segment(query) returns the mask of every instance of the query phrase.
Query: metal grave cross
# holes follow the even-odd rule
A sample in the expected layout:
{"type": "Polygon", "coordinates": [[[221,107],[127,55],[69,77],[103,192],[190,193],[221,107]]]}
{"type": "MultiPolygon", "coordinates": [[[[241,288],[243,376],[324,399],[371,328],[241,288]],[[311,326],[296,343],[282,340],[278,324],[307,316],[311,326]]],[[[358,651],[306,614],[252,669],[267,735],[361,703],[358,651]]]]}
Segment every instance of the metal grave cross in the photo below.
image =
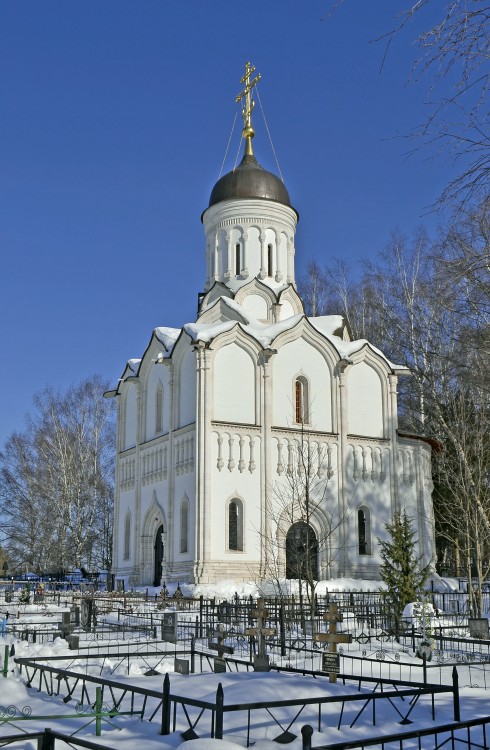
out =
{"type": "Polygon", "coordinates": [[[214,631],[210,629],[208,632],[208,648],[217,652],[217,658],[214,659],[214,673],[226,671],[226,664],[223,656],[225,653],[230,654],[234,654],[234,648],[224,644],[224,640],[227,638],[228,634],[224,629],[223,624],[218,624],[214,631]]]}
{"type": "Polygon", "coordinates": [[[254,671],[269,671],[270,667],[269,662],[269,658],[266,653],[265,637],[276,634],[276,628],[265,627],[265,622],[270,612],[265,608],[263,598],[257,599],[257,608],[251,611],[251,616],[257,619],[257,623],[256,627],[248,628],[245,631],[246,635],[257,637],[258,643],[258,653],[254,660],[254,671]]]}
{"type": "Polygon", "coordinates": [[[329,682],[334,683],[337,681],[337,675],[340,670],[339,665],[339,656],[337,653],[337,643],[352,643],[352,635],[344,633],[337,633],[337,623],[343,622],[343,615],[338,612],[338,605],[335,603],[330,603],[328,611],[324,614],[323,618],[329,625],[329,631],[326,633],[318,633],[313,637],[316,641],[328,643],[327,653],[324,654],[322,671],[329,671],[329,682]]]}

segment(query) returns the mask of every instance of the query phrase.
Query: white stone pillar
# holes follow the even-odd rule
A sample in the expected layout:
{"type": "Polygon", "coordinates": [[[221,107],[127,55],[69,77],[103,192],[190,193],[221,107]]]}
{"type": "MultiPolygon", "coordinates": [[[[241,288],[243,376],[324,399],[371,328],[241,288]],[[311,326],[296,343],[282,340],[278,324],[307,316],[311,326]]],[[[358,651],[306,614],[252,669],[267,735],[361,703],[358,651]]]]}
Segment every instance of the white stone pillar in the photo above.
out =
{"type": "Polygon", "coordinates": [[[390,452],[390,477],[392,504],[392,513],[397,513],[400,511],[399,492],[399,479],[397,470],[398,452],[398,443],[397,428],[398,424],[397,407],[397,376],[393,374],[388,375],[389,386],[388,405],[387,424],[384,425],[385,435],[390,438],[392,448],[390,452]]]}
{"type": "Polygon", "coordinates": [[[295,284],[294,265],[294,241],[293,237],[288,237],[287,242],[287,280],[286,278],[288,284],[295,284]]]}
{"type": "Polygon", "coordinates": [[[213,277],[215,281],[219,281],[219,231],[216,231],[214,238],[214,252],[213,273],[213,277]]]}
{"type": "Polygon", "coordinates": [[[243,279],[248,278],[249,274],[247,265],[248,255],[248,248],[249,232],[246,230],[242,230],[242,246],[241,265],[240,274],[243,279]]]}
{"type": "Polygon", "coordinates": [[[346,497],[347,489],[347,478],[346,474],[348,449],[347,436],[348,432],[347,373],[348,363],[344,360],[339,360],[337,367],[338,397],[338,417],[339,449],[338,457],[339,511],[341,522],[339,526],[339,568],[337,574],[339,578],[351,574],[347,569],[349,556],[348,541],[347,510],[350,498],[346,497]]]}
{"type": "Polygon", "coordinates": [[[266,278],[267,274],[267,261],[266,252],[267,252],[266,245],[266,234],[264,230],[260,230],[260,244],[261,264],[259,276],[260,280],[266,278]]]}
{"type": "Polygon", "coordinates": [[[229,229],[226,233],[226,240],[227,248],[226,261],[224,275],[224,280],[227,281],[229,280],[232,274],[231,272],[233,261],[232,255],[233,251],[232,233],[229,229]]]}
{"type": "Polygon", "coordinates": [[[275,279],[276,282],[281,282],[283,278],[281,267],[280,248],[281,234],[279,230],[275,230],[275,264],[276,268],[275,279]]]}

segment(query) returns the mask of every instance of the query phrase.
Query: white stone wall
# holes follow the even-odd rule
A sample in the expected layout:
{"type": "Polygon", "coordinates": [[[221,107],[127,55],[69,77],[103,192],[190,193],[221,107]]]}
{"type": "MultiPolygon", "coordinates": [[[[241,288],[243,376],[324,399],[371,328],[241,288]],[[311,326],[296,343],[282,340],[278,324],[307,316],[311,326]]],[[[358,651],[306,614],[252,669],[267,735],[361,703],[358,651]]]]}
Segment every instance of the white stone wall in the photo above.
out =
{"type": "Polygon", "coordinates": [[[231,344],[218,350],[215,355],[213,365],[213,416],[215,420],[236,423],[255,424],[256,420],[255,408],[256,404],[255,382],[256,378],[255,369],[255,364],[250,354],[237,344],[231,344]]]}
{"type": "Polygon", "coordinates": [[[379,374],[367,363],[363,361],[350,368],[348,372],[348,433],[356,435],[365,435],[375,437],[383,437],[384,433],[383,420],[384,408],[382,386],[379,374]]]}

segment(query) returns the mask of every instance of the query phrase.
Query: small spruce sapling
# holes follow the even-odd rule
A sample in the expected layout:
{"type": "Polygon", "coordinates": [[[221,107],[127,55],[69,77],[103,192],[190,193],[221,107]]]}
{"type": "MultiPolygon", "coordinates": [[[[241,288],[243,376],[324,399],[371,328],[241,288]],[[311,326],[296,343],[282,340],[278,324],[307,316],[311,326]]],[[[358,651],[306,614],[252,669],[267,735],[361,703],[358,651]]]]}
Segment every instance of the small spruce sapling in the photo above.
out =
{"type": "Polygon", "coordinates": [[[386,523],[385,527],[390,537],[389,541],[378,539],[380,546],[382,562],[380,569],[381,578],[387,587],[386,598],[391,616],[391,626],[396,639],[400,637],[402,622],[402,614],[406,604],[417,600],[430,573],[429,566],[421,568],[421,556],[416,556],[416,548],[417,542],[412,524],[405,511],[394,514],[391,523],[386,523]]]}

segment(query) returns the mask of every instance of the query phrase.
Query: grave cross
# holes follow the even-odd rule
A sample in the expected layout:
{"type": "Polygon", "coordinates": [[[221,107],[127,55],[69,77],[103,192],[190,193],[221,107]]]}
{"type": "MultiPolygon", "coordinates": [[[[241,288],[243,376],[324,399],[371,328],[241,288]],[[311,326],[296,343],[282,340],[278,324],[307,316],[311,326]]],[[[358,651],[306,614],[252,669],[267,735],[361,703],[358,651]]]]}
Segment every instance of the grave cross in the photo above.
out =
{"type": "Polygon", "coordinates": [[[265,627],[265,622],[270,612],[265,608],[263,598],[257,599],[257,608],[251,611],[252,617],[257,619],[257,623],[256,627],[246,628],[245,635],[257,637],[258,643],[258,653],[254,660],[254,671],[269,671],[270,667],[269,663],[269,659],[266,653],[265,637],[276,634],[276,628],[265,627]]]}
{"type": "Polygon", "coordinates": [[[217,651],[217,656],[214,660],[214,673],[226,672],[226,663],[223,657],[224,653],[233,654],[234,652],[234,647],[224,645],[224,641],[228,634],[225,630],[223,624],[218,624],[214,631],[210,629],[208,631],[208,647],[213,650],[217,651]]]}
{"type": "Polygon", "coordinates": [[[338,612],[338,606],[335,602],[329,605],[328,612],[325,612],[323,618],[329,625],[329,631],[326,633],[317,633],[314,637],[316,641],[325,642],[328,644],[327,654],[324,654],[324,663],[325,667],[323,671],[329,671],[329,682],[333,683],[336,682],[339,669],[337,650],[337,643],[352,643],[352,635],[344,633],[337,633],[337,623],[343,622],[343,615],[338,612]],[[328,657],[328,654],[332,654],[336,656],[328,657]]]}
{"type": "Polygon", "coordinates": [[[208,647],[213,650],[217,651],[219,659],[222,659],[225,653],[230,654],[234,654],[234,647],[224,645],[224,641],[228,636],[228,634],[225,630],[223,624],[218,624],[214,631],[210,629],[208,632],[208,647]]]}

